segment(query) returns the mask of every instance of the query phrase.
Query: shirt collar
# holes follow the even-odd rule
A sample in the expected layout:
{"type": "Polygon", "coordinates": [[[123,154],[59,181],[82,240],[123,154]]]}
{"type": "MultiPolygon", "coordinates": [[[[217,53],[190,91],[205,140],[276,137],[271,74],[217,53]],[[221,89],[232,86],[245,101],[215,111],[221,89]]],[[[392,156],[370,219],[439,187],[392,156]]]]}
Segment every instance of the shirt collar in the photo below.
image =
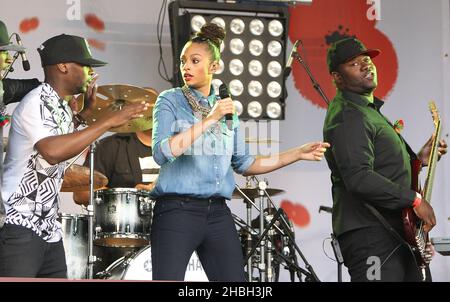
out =
{"type": "MultiPolygon", "coordinates": [[[[215,90],[214,89],[213,85],[211,85],[210,92],[210,93],[206,99],[210,105],[213,105],[216,100],[215,90]]],[[[201,99],[205,99],[205,97],[197,90],[191,87],[188,88],[193,92],[193,93],[197,100],[201,99]]]]}
{"type": "Polygon", "coordinates": [[[338,91],[342,96],[344,98],[348,100],[361,106],[368,106],[373,108],[379,111],[384,104],[384,101],[376,97],[374,97],[374,102],[372,103],[360,95],[356,93],[348,91],[344,91],[338,90],[338,91]]]}

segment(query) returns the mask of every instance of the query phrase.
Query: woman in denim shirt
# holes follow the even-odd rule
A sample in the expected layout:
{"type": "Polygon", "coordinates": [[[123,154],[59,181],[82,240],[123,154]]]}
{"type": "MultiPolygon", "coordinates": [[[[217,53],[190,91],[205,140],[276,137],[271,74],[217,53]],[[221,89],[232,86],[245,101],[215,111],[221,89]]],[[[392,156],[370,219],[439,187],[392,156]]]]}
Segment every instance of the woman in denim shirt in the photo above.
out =
{"type": "Polygon", "coordinates": [[[210,281],[245,281],[243,254],[230,210],[225,201],[230,200],[235,186],[233,171],[245,175],[252,175],[266,173],[300,160],[321,160],[328,144],[321,142],[309,143],[282,153],[263,157],[256,157],[249,154],[248,147],[238,130],[239,121],[235,112],[232,99],[228,97],[219,100],[211,84],[214,74],[219,67],[220,53],[220,45],[225,36],[224,29],[209,22],[184,46],[180,58],[181,62],[180,67],[185,85],[162,92],[157,99],[153,114],[153,133],[152,146],[154,159],[161,167],[160,174],[152,194],[156,200],[151,235],[153,280],[184,280],[186,268],[192,253],[196,251],[210,281]],[[227,127],[225,116],[233,113],[231,129],[227,127]]]}

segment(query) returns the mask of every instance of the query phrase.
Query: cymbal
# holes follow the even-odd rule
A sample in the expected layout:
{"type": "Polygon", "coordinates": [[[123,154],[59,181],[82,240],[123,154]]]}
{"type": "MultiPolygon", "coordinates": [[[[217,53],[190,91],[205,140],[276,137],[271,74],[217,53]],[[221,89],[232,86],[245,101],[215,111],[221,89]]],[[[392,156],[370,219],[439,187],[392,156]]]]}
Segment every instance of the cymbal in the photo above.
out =
{"type": "MultiPolygon", "coordinates": [[[[259,195],[258,193],[259,189],[257,188],[240,188],[241,191],[247,196],[251,199],[256,199],[259,195]]],[[[267,193],[272,197],[281,194],[285,193],[285,191],[281,189],[270,188],[266,188],[267,193]]],[[[232,195],[232,199],[241,199],[245,197],[236,189],[235,189],[232,195]]]]}
{"type": "Polygon", "coordinates": [[[245,137],[245,142],[248,143],[264,144],[279,143],[281,142],[277,140],[267,139],[260,139],[247,137],[246,139],[245,137]]]}
{"type": "MultiPolygon", "coordinates": [[[[90,169],[87,167],[75,164],[72,164],[65,172],[64,180],[61,188],[61,192],[70,192],[89,191],[89,187],[90,169]]],[[[94,170],[94,190],[105,186],[108,182],[108,178],[100,172],[94,170]]]]}
{"type": "MultiPolygon", "coordinates": [[[[135,86],[122,84],[113,84],[111,85],[107,85],[99,86],[97,90],[97,106],[86,119],[87,125],[89,125],[101,118],[106,112],[121,110],[121,108],[128,105],[145,101],[150,104],[150,108],[145,112],[143,117],[134,119],[121,126],[109,129],[110,132],[125,133],[148,130],[152,128],[152,117],[153,107],[157,98],[157,94],[155,90],[150,90],[135,86]]],[[[77,98],[78,108],[82,109],[84,102],[84,94],[82,94],[77,98]]]]}

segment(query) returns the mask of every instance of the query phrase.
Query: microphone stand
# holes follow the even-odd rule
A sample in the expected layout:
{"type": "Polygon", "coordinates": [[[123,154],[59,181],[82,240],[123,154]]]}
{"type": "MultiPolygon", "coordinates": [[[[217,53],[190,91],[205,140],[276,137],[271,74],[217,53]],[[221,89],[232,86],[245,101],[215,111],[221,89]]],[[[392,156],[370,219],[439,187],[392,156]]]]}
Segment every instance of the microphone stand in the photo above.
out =
{"type": "Polygon", "coordinates": [[[327,105],[328,107],[329,103],[329,100],[323,91],[321,87],[317,81],[316,81],[311,72],[307,64],[300,55],[297,51],[293,53],[293,57],[303,66],[307,73],[313,85],[313,86],[319,94],[323,99],[327,105]]]}

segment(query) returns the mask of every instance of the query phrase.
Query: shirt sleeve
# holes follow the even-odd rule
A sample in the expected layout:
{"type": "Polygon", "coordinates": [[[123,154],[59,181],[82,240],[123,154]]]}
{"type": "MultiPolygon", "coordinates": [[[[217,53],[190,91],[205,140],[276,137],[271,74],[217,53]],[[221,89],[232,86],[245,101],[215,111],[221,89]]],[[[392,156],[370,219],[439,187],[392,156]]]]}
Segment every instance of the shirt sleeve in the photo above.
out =
{"type": "Polygon", "coordinates": [[[29,138],[30,142],[33,146],[40,140],[50,136],[58,135],[56,122],[51,109],[43,104],[39,99],[38,96],[34,96],[33,99],[29,99],[26,105],[22,107],[22,110],[14,112],[13,117],[20,126],[18,130],[19,133],[29,138]]]}
{"type": "Polygon", "coordinates": [[[5,79],[1,81],[4,82],[4,103],[7,104],[15,102],[19,102],[22,98],[32,90],[39,86],[40,84],[39,80],[35,78],[36,79],[26,79],[28,80],[23,79],[19,80],[15,79],[5,79]]]}
{"type": "Polygon", "coordinates": [[[239,174],[243,174],[255,161],[255,156],[250,155],[249,148],[248,144],[245,143],[243,134],[241,130],[238,123],[234,129],[235,133],[234,140],[233,154],[231,158],[231,164],[234,171],[239,174]]]}
{"type": "Polygon", "coordinates": [[[351,193],[361,197],[364,201],[369,202],[376,206],[391,209],[397,209],[411,206],[415,196],[415,192],[409,188],[403,187],[380,174],[374,171],[375,148],[374,143],[376,132],[373,126],[364,119],[362,113],[354,111],[344,111],[342,121],[326,133],[326,139],[331,145],[331,151],[340,174],[347,190],[351,193]]]}
{"type": "Polygon", "coordinates": [[[170,148],[169,139],[175,134],[175,130],[176,120],[175,111],[169,99],[161,95],[157,98],[153,112],[153,121],[152,144],[153,156],[156,162],[161,166],[167,162],[171,162],[175,160],[175,158],[170,148]]]}

